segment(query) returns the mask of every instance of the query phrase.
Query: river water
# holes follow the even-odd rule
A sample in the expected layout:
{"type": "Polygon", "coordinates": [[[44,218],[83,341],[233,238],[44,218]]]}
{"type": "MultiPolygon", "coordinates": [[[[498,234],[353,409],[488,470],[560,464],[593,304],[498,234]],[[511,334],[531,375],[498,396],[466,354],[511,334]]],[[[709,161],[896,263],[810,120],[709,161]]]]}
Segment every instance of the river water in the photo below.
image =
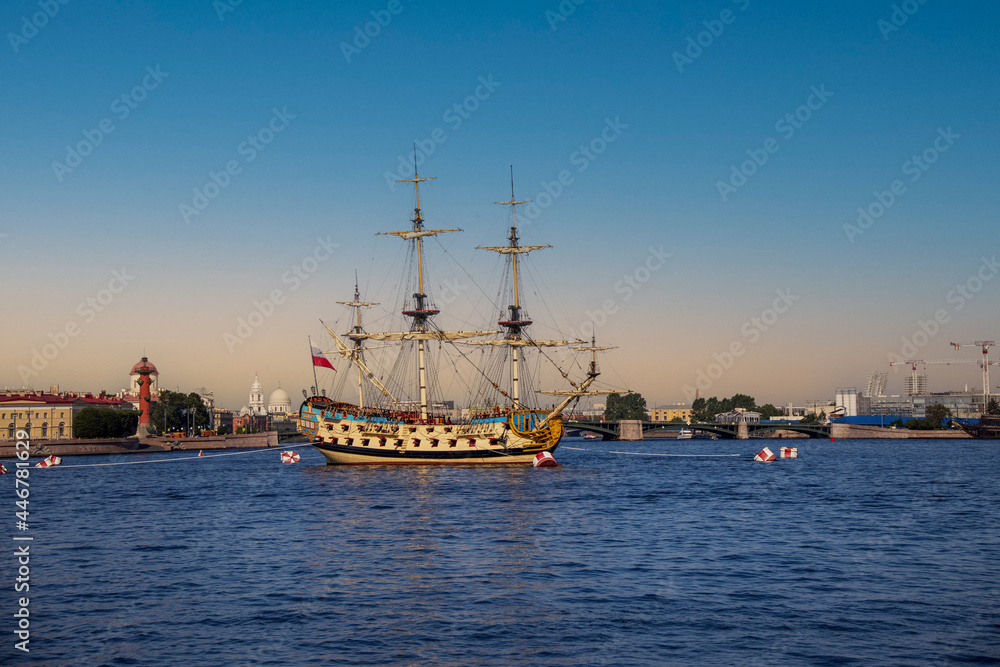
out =
{"type": "Polygon", "coordinates": [[[30,654],[14,650],[17,564],[5,548],[1,663],[59,665],[941,665],[1000,663],[1000,443],[985,441],[689,441],[601,442],[567,439],[555,454],[562,467],[327,467],[312,447],[297,444],[301,463],[283,466],[276,449],[183,459],[176,455],[68,457],[58,469],[31,470],[29,531],[15,531],[14,475],[0,476],[0,493],[8,496],[8,538],[30,535],[30,654]],[[796,443],[801,458],[753,463],[754,450],[796,443]],[[100,465],[163,459],[159,464],[100,465]]]}

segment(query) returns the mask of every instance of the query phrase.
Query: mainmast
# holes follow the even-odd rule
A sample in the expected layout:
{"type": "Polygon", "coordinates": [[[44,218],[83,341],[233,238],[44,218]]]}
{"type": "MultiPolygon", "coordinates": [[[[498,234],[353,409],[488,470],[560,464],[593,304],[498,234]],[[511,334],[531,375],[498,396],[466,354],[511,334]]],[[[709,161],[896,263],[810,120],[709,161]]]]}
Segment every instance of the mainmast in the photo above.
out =
{"type": "MultiPolygon", "coordinates": [[[[362,359],[362,343],[364,332],[361,323],[361,307],[371,307],[379,304],[375,302],[360,302],[360,296],[356,272],[356,278],[354,298],[353,302],[336,302],[342,305],[354,308],[356,312],[355,323],[348,334],[348,338],[352,340],[355,346],[354,355],[358,360],[362,359]]],[[[364,376],[361,365],[357,365],[359,398],[359,407],[364,407],[363,390],[363,380],[364,376]]]]}
{"type": "MultiPolygon", "coordinates": [[[[499,247],[476,247],[512,256],[513,298],[514,303],[508,306],[509,317],[500,320],[498,324],[506,329],[505,339],[509,341],[524,341],[523,331],[533,322],[524,318],[519,301],[518,262],[518,256],[539,249],[550,248],[551,246],[520,246],[516,223],[516,205],[530,203],[530,200],[516,201],[514,194],[513,173],[511,165],[511,200],[504,202],[494,202],[498,205],[510,206],[512,222],[509,233],[509,245],[499,247]]],[[[520,409],[519,377],[518,362],[519,364],[518,344],[511,344],[512,380],[512,409],[520,409]]]]}
{"type": "Polygon", "coordinates": [[[406,316],[412,318],[411,332],[417,332],[419,373],[420,409],[421,419],[426,419],[428,415],[428,403],[424,337],[418,335],[425,334],[430,330],[429,322],[439,311],[428,304],[428,298],[424,290],[424,284],[422,260],[422,238],[446,232],[462,231],[461,229],[439,230],[425,230],[421,212],[419,194],[419,183],[435,179],[435,177],[419,177],[416,160],[416,154],[414,154],[415,176],[411,179],[401,179],[396,182],[414,183],[416,190],[416,201],[411,231],[378,233],[382,235],[394,235],[415,243],[417,259],[417,276],[418,292],[413,294],[413,307],[401,312],[406,316]]]}

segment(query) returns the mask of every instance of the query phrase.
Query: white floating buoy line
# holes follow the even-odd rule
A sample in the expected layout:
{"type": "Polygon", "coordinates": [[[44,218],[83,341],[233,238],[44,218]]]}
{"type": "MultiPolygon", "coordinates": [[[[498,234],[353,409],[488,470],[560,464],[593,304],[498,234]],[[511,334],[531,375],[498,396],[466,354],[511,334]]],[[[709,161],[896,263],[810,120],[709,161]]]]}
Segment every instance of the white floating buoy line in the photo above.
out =
{"type": "Polygon", "coordinates": [[[604,454],[647,456],[674,457],[695,457],[699,458],[710,457],[738,457],[742,454],[683,454],[665,453],[643,452],[607,451],[596,450],[581,448],[564,446],[563,449],[604,454]]]}
{"type": "MultiPolygon", "coordinates": [[[[98,467],[163,463],[171,463],[181,461],[216,458],[217,457],[246,455],[264,452],[274,452],[274,448],[265,448],[246,451],[204,455],[203,450],[199,450],[198,454],[193,456],[177,457],[137,461],[123,461],[104,463],[60,465],[63,458],[56,456],[50,456],[36,464],[35,468],[49,468],[57,466],[61,468],[98,467]]],[[[294,462],[298,462],[298,453],[290,452],[296,456],[294,462]]]]}

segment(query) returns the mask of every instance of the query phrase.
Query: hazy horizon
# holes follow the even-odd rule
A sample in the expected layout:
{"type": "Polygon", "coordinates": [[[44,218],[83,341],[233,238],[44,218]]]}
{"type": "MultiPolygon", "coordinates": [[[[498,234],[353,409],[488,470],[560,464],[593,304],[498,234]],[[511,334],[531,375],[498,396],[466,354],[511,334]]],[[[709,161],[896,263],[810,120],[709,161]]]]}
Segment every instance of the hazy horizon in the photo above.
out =
{"type": "MultiPolygon", "coordinates": [[[[144,354],[158,367],[163,388],[214,391],[217,406],[241,408],[256,373],[267,396],[280,384],[295,399],[313,382],[307,340],[332,348],[319,319],[346,329],[357,270],[362,296],[393,312],[403,242],[375,233],[406,229],[413,206],[412,186],[392,182],[409,176],[415,142],[421,176],[436,177],[420,189],[427,227],[464,229],[428,244],[429,292],[442,310],[441,325],[468,322],[496,270],[496,257],[474,247],[503,244],[511,164],[518,198],[535,202],[519,211],[523,244],[554,246],[532,255],[530,265],[542,294],[525,293],[539,338],[550,320],[568,333],[596,329],[598,344],[618,346],[601,360],[608,384],[640,392],[651,406],[690,402],[695,386],[704,397],[745,393],[778,406],[831,397],[837,387],[863,387],[869,370],[889,370],[888,394],[901,394],[909,367],[889,369],[890,359],[981,359],[979,348],[948,345],[999,339],[996,162],[998,147],[997,7],[992,3],[846,2],[835,6],[744,0],[672,4],[639,1],[625,8],[580,0],[495,5],[421,4],[399,0],[271,6],[231,1],[52,3],[18,0],[1,9],[4,134],[0,172],[7,195],[0,200],[0,268],[12,288],[0,327],[4,350],[0,387],[114,392],[128,386],[128,371],[144,354]]],[[[981,369],[973,365],[926,367],[930,391],[981,389],[981,369]]]]}

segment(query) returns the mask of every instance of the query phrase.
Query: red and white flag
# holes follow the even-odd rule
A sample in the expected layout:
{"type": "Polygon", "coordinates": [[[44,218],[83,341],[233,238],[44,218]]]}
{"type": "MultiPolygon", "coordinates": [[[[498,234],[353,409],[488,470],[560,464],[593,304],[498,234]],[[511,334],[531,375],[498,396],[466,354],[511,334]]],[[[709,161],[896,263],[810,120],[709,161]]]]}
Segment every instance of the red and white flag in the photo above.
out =
{"type": "Polygon", "coordinates": [[[323,352],[318,348],[310,343],[312,355],[313,363],[314,366],[328,368],[335,371],[336,370],[330,361],[325,357],[323,352]]]}

